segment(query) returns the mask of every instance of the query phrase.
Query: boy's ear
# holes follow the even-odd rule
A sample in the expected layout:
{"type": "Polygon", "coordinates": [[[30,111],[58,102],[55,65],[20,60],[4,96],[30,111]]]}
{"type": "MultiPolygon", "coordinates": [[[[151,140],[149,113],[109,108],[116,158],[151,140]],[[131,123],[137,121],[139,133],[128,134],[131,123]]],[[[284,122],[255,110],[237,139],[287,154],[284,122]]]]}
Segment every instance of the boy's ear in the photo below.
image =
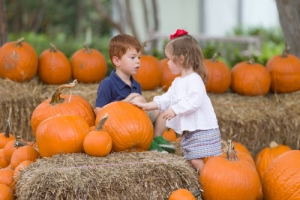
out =
{"type": "Polygon", "coordinates": [[[118,66],[119,66],[119,61],[120,61],[118,57],[117,56],[113,56],[112,59],[113,65],[118,66]]]}

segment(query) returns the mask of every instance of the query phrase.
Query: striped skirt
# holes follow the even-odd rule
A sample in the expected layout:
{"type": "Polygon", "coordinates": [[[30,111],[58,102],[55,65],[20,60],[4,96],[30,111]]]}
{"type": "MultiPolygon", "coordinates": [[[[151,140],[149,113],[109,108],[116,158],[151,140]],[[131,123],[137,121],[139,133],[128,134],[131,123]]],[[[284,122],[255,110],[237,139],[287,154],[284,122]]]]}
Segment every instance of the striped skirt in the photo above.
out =
{"type": "Polygon", "coordinates": [[[220,132],[218,128],[214,129],[206,130],[198,130],[190,132],[186,131],[182,136],[181,146],[183,147],[184,151],[184,157],[188,160],[190,160],[198,158],[202,158],[212,156],[217,156],[222,154],[221,139],[221,137],[220,132]]]}

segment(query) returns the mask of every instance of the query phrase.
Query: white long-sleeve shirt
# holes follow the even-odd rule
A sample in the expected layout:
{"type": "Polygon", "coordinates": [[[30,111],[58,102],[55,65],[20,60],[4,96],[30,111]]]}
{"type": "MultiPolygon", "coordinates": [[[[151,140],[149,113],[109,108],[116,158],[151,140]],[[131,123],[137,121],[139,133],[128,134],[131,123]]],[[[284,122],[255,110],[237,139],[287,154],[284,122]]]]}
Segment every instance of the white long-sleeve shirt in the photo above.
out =
{"type": "Polygon", "coordinates": [[[201,77],[197,73],[193,73],[185,77],[176,77],[169,88],[167,92],[160,96],[154,97],[154,101],[157,103],[159,110],[164,111],[171,107],[177,115],[170,120],[166,122],[167,127],[172,128],[176,132],[180,134],[184,131],[205,130],[216,128],[218,128],[218,122],[211,102],[206,92],[205,86],[201,77]]]}

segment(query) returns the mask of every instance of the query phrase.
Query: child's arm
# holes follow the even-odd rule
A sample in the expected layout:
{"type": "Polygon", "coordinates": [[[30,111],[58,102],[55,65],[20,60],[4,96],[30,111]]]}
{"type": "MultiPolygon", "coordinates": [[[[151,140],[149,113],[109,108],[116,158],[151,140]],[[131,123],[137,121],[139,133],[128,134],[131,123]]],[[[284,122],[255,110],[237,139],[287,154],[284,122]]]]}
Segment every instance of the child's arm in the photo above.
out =
{"type": "Polygon", "coordinates": [[[154,110],[158,109],[157,103],[153,101],[151,102],[146,103],[138,102],[131,102],[132,104],[137,106],[146,111],[150,110],[154,110]]]}

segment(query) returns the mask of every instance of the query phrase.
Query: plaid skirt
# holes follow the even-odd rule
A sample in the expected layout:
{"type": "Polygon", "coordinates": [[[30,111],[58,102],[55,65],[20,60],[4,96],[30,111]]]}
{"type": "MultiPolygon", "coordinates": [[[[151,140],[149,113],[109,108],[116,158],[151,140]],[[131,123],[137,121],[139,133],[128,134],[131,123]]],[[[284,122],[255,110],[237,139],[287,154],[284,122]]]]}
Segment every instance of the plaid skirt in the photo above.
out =
{"type": "Polygon", "coordinates": [[[218,128],[214,129],[206,130],[198,130],[190,132],[186,131],[183,133],[182,137],[181,146],[183,147],[184,151],[184,157],[188,160],[207,157],[212,156],[217,156],[222,154],[221,139],[221,137],[220,132],[218,128]]]}

